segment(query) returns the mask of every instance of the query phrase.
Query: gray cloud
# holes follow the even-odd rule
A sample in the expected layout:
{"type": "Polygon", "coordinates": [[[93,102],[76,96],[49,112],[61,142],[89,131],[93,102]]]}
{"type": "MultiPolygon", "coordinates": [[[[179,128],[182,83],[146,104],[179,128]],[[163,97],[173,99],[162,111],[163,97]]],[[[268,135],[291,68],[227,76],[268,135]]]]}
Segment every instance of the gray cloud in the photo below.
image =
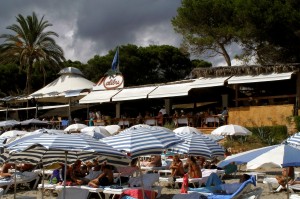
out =
{"type": "MultiPolygon", "coordinates": [[[[59,38],[56,39],[57,43],[64,49],[65,57],[72,60],[77,60],[85,62],[97,54],[103,55],[112,49],[119,45],[134,44],[138,46],[147,46],[153,44],[159,45],[166,44],[179,47],[181,40],[181,36],[175,33],[171,24],[171,19],[177,15],[177,9],[181,4],[181,0],[89,0],[85,1],[63,0],[45,0],[41,1],[37,0],[11,0],[9,1],[0,1],[0,34],[7,33],[6,27],[16,22],[15,17],[19,14],[26,16],[34,12],[40,17],[44,16],[46,21],[47,20],[54,25],[47,30],[53,30],[59,34],[59,38]]],[[[216,58],[207,60],[217,63],[223,59],[217,60],[216,58]]]]}

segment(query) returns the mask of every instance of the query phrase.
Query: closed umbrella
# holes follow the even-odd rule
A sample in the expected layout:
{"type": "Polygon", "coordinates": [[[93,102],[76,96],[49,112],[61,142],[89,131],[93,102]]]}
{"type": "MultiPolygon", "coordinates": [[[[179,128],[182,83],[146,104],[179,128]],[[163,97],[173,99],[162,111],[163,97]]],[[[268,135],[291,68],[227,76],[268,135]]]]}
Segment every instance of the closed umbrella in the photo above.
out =
{"type": "Polygon", "coordinates": [[[214,140],[204,135],[200,134],[180,133],[175,134],[180,138],[184,139],[184,142],[175,145],[168,149],[174,153],[185,154],[193,156],[200,156],[208,158],[212,158],[218,156],[224,156],[224,148],[220,145],[214,140]]]}
{"type": "Polygon", "coordinates": [[[239,125],[230,124],[228,125],[224,125],[220,127],[219,127],[211,132],[212,135],[221,135],[226,136],[231,135],[229,136],[239,135],[243,136],[252,135],[252,132],[247,129],[246,128],[239,125]]]}

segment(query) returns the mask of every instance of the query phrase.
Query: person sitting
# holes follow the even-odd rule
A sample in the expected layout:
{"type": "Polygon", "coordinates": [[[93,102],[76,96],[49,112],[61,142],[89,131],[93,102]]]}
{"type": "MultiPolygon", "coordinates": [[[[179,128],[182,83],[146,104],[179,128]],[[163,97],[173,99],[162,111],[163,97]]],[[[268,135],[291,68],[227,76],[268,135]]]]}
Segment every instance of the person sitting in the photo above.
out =
{"type": "Polygon", "coordinates": [[[92,180],[96,178],[102,173],[101,168],[101,166],[100,165],[96,165],[92,170],[90,170],[89,174],[88,174],[84,177],[79,180],[81,180],[81,184],[87,184],[92,180]]]}
{"type": "Polygon", "coordinates": [[[4,163],[1,168],[0,176],[3,177],[11,177],[11,173],[9,173],[9,169],[13,169],[15,166],[15,164],[8,163],[4,163]]]}
{"type": "Polygon", "coordinates": [[[160,167],[162,166],[161,157],[160,155],[153,155],[150,160],[150,161],[145,164],[146,167],[160,167]]]}
{"type": "Polygon", "coordinates": [[[81,162],[80,160],[76,160],[74,164],[72,166],[71,174],[71,178],[72,182],[73,182],[78,185],[81,185],[83,183],[82,179],[85,175],[86,174],[82,172],[81,167],[81,162]]]}
{"type": "Polygon", "coordinates": [[[289,167],[283,168],[282,173],[282,175],[278,176],[276,176],[276,178],[278,182],[278,184],[283,185],[281,186],[285,187],[286,183],[291,181],[294,180],[295,176],[294,169],[295,168],[291,166],[289,167]]]}
{"type": "Polygon", "coordinates": [[[190,178],[202,178],[202,174],[200,166],[197,164],[196,159],[195,157],[191,156],[192,157],[188,157],[187,162],[188,170],[188,174],[190,178]]]}
{"type": "Polygon", "coordinates": [[[227,107],[224,107],[222,112],[219,114],[218,115],[219,119],[224,123],[226,124],[227,122],[228,112],[227,107]]]}
{"type": "Polygon", "coordinates": [[[100,186],[108,186],[113,184],[113,174],[111,166],[109,165],[104,164],[102,168],[102,173],[96,178],[92,180],[87,184],[90,186],[96,188],[100,186]]]}
{"type": "Polygon", "coordinates": [[[184,173],[184,170],[182,161],[180,160],[178,155],[175,155],[173,158],[173,160],[169,168],[171,169],[171,176],[174,177],[183,177],[184,173]]]}
{"type": "Polygon", "coordinates": [[[163,113],[161,112],[160,111],[156,117],[157,121],[157,125],[159,126],[163,126],[163,113]]]}

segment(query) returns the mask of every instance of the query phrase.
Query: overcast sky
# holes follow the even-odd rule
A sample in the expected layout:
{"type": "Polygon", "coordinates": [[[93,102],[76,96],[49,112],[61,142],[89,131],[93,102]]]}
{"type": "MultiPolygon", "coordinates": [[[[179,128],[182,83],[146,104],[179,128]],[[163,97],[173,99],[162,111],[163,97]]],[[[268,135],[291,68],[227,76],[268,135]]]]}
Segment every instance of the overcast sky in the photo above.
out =
{"type": "MultiPolygon", "coordinates": [[[[165,44],[179,47],[181,40],[181,36],[175,33],[171,24],[171,19],[177,15],[177,9],[181,4],[181,0],[2,0],[0,3],[0,34],[7,33],[6,27],[12,24],[16,23],[16,15],[21,14],[24,16],[30,15],[34,12],[40,17],[44,16],[44,18],[54,25],[46,30],[52,30],[59,34],[59,38],[56,39],[57,43],[63,48],[66,59],[78,60],[84,63],[95,55],[105,55],[110,50],[114,49],[119,45],[133,44],[139,46],[147,46],[152,44],[159,45],[165,44]]],[[[226,65],[222,57],[211,59],[200,57],[203,59],[212,62],[214,66],[226,65]]],[[[237,50],[234,47],[232,51],[237,50]]]]}

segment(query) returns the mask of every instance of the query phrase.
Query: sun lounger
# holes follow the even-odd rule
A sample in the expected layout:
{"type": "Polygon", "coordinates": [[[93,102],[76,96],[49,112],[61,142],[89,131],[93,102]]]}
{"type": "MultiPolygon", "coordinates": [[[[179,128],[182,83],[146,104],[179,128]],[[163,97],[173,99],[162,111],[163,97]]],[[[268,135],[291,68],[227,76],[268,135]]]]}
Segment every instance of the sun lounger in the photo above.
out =
{"type": "Polygon", "coordinates": [[[56,198],[61,199],[87,199],[89,195],[89,190],[80,188],[81,187],[66,187],[65,193],[65,197],[63,197],[64,193],[63,195],[64,191],[63,190],[58,193],[58,197],[56,198]]]}
{"type": "Polygon", "coordinates": [[[260,187],[253,189],[247,192],[242,193],[242,194],[239,199],[259,199],[262,193],[263,189],[260,187]]]}
{"type": "Polygon", "coordinates": [[[196,188],[190,188],[188,192],[188,193],[197,192],[202,193],[200,194],[206,195],[208,199],[235,199],[241,197],[242,194],[246,192],[251,188],[251,184],[254,184],[252,185],[256,186],[256,181],[254,176],[251,176],[250,179],[242,183],[239,187],[235,192],[231,193],[227,190],[226,189],[226,193],[217,193],[213,190],[219,190],[218,187],[220,185],[212,187],[196,188]]]}

